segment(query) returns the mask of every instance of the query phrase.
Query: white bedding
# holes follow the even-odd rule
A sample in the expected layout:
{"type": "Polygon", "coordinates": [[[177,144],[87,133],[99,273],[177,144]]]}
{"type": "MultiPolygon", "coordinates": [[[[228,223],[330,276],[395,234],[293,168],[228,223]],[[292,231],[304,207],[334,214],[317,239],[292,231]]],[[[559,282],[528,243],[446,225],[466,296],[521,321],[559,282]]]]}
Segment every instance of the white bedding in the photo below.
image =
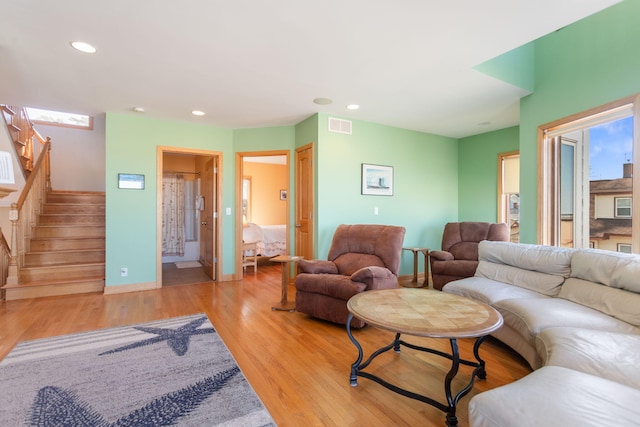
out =
{"type": "MultiPolygon", "coordinates": [[[[269,257],[286,254],[286,225],[269,225],[261,226],[254,223],[248,223],[243,229],[243,242],[256,242],[258,255],[267,256],[269,257]]],[[[253,255],[251,251],[247,251],[247,255],[253,255]]]]}

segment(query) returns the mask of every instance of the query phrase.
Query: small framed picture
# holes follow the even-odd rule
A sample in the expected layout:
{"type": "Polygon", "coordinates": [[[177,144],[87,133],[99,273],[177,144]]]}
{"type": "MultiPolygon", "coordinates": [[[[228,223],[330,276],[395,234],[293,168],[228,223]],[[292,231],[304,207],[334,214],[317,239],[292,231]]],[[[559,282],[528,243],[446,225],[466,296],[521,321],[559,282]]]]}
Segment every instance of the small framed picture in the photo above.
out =
{"type": "Polygon", "coordinates": [[[283,189],[281,189],[280,192],[280,200],[287,200],[287,190],[283,189]]]}
{"type": "Polygon", "coordinates": [[[123,189],[136,189],[140,190],[144,189],[145,184],[144,181],[145,176],[141,174],[132,174],[118,173],[118,188],[123,189]]]}
{"type": "Polygon", "coordinates": [[[387,166],[366,164],[362,163],[362,195],[382,195],[393,196],[393,166],[387,166]]]}

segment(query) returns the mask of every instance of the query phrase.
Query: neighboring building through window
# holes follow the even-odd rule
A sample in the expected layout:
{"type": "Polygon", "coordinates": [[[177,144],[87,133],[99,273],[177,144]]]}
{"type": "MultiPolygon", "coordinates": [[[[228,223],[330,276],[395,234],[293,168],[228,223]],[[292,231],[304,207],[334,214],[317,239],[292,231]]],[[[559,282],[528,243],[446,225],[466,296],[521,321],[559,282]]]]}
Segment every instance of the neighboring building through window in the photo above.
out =
{"type": "Polygon", "coordinates": [[[93,117],[86,115],[47,110],[28,107],[26,109],[30,120],[35,123],[58,126],[70,127],[91,130],[93,129],[93,117]]]}
{"type": "Polygon", "coordinates": [[[628,98],[609,108],[597,109],[546,125],[541,126],[540,150],[541,154],[539,200],[539,243],[558,246],[581,248],[592,247],[611,251],[638,252],[640,238],[635,231],[638,219],[633,218],[633,205],[639,199],[636,194],[640,189],[633,185],[633,163],[640,158],[640,138],[633,133],[634,115],[638,114],[638,98],[628,98]]]}

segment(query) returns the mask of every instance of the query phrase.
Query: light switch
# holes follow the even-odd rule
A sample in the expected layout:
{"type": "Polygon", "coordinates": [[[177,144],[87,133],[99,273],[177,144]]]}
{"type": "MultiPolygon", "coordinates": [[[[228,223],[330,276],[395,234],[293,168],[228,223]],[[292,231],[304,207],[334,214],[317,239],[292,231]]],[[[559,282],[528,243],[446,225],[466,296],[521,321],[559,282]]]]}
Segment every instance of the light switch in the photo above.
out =
{"type": "Polygon", "coordinates": [[[231,215],[231,209],[232,208],[228,207],[226,209],[226,215],[231,215]]]}
{"type": "Polygon", "coordinates": [[[378,207],[374,207],[374,215],[378,215],[379,213],[378,207]]]}

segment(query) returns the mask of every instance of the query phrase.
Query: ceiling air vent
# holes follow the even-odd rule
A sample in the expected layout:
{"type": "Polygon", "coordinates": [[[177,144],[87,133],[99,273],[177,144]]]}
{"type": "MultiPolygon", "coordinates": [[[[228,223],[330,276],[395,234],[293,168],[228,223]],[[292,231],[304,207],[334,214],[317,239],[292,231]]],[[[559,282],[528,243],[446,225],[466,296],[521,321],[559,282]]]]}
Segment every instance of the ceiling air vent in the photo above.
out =
{"type": "Polygon", "coordinates": [[[348,120],[341,119],[329,117],[329,131],[332,132],[348,134],[352,134],[352,122],[348,120]]]}

